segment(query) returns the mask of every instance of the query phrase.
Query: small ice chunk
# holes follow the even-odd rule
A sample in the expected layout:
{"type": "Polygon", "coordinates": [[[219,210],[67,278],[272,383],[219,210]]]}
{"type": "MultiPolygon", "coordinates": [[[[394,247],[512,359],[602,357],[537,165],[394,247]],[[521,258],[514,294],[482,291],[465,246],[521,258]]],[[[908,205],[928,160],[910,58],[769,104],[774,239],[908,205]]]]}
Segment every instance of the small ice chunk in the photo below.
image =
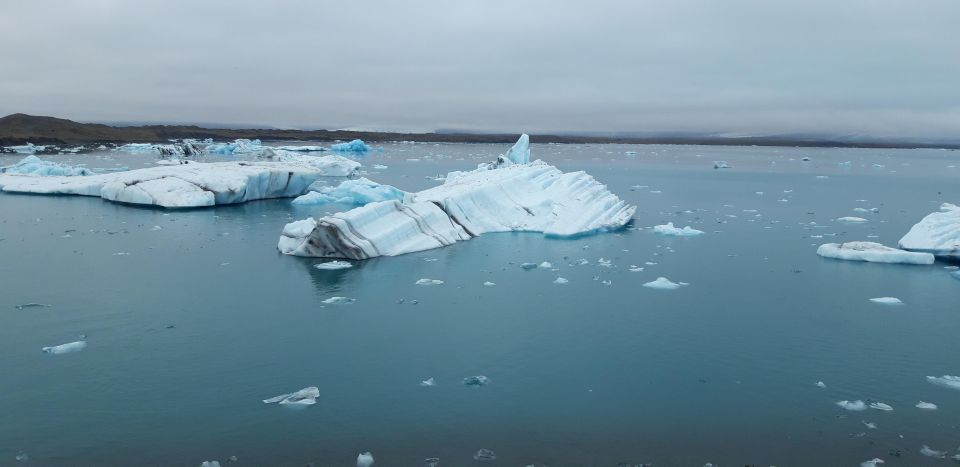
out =
{"type": "Polygon", "coordinates": [[[904,303],[900,299],[893,297],[879,297],[875,298],[868,299],[872,302],[887,305],[900,305],[904,303]]]}
{"type": "Polygon", "coordinates": [[[887,404],[880,402],[874,402],[869,404],[869,407],[876,410],[887,411],[893,411],[893,407],[887,404]]]}
{"type": "Polygon", "coordinates": [[[383,170],[388,169],[388,166],[379,164],[377,164],[373,166],[373,169],[379,170],[383,170]]]}
{"type": "Polygon", "coordinates": [[[960,376],[943,375],[942,377],[927,376],[927,381],[933,384],[938,385],[949,388],[954,389],[960,390],[960,376]]]}
{"type": "Polygon", "coordinates": [[[292,393],[286,394],[263,400],[263,402],[269,404],[274,403],[278,403],[281,405],[289,405],[294,407],[301,406],[310,406],[316,404],[316,398],[319,397],[319,389],[314,386],[302,389],[292,393]]]}
{"type": "Polygon", "coordinates": [[[553,282],[553,283],[558,284],[565,284],[569,282],[566,278],[561,277],[557,277],[553,282]]]}
{"type": "Polygon", "coordinates": [[[440,285],[444,283],[444,281],[443,280],[439,280],[426,278],[423,278],[416,281],[416,285],[440,285]]]}
{"type": "Polygon", "coordinates": [[[553,267],[552,263],[545,261],[538,265],[539,268],[543,268],[548,269],[553,268],[553,267]]]}
{"type": "Polygon", "coordinates": [[[657,225],[653,227],[653,231],[658,234],[670,236],[695,236],[704,234],[704,232],[700,230],[694,229],[692,227],[688,226],[681,228],[674,227],[673,222],[662,225],[657,225]]]}
{"type": "Polygon", "coordinates": [[[212,461],[203,461],[200,465],[200,467],[221,467],[221,465],[218,460],[214,460],[212,461]]]}
{"type": "Polygon", "coordinates": [[[483,284],[484,286],[491,287],[497,285],[493,282],[489,281],[485,281],[483,284]]]}
{"type": "Polygon", "coordinates": [[[21,451],[16,454],[15,459],[16,461],[21,462],[26,462],[29,460],[29,456],[26,452],[22,451],[21,451]]]}
{"type": "Polygon", "coordinates": [[[656,280],[649,282],[643,284],[643,287],[665,290],[673,290],[687,284],[681,283],[676,283],[671,281],[665,277],[658,277],[656,280]]]}
{"type": "Polygon", "coordinates": [[[863,218],[851,216],[844,216],[846,217],[841,217],[836,219],[837,222],[846,223],[863,223],[868,222],[868,220],[863,218]]]}
{"type": "Polygon", "coordinates": [[[22,310],[26,308],[41,308],[52,307],[52,305],[32,302],[31,303],[27,303],[14,306],[17,310],[22,310]]]}
{"type": "Polygon", "coordinates": [[[846,410],[853,411],[861,411],[866,410],[867,406],[862,400],[849,401],[847,400],[843,400],[836,403],[837,405],[846,410]]]}
{"type": "Polygon", "coordinates": [[[493,461],[497,459],[496,455],[493,450],[485,449],[479,449],[475,455],[474,454],[474,459],[478,461],[493,461]]]}
{"type": "Polygon", "coordinates": [[[885,263],[914,264],[927,265],[934,263],[934,255],[927,253],[907,251],[889,247],[873,242],[854,241],[842,243],[827,243],[820,246],[817,250],[817,254],[823,257],[836,259],[885,263]]]}
{"type": "Polygon", "coordinates": [[[335,260],[327,262],[314,265],[315,269],[326,270],[338,270],[350,268],[352,267],[352,264],[346,261],[335,260]]]}
{"type": "Polygon", "coordinates": [[[529,262],[525,262],[520,265],[521,269],[529,270],[537,268],[539,266],[535,263],[529,262]]]}
{"type": "Polygon", "coordinates": [[[864,421],[862,421],[862,422],[866,428],[871,430],[875,430],[877,429],[877,425],[875,423],[864,421]]]}
{"type": "Polygon", "coordinates": [[[818,381],[816,384],[816,386],[821,388],[825,388],[827,387],[825,383],[822,381],[818,381]]]}
{"type": "Polygon", "coordinates": [[[464,378],[463,383],[465,386],[471,386],[475,387],[484,386],[488,384],[489,380],[486,376],[479,375],[477,376],[472,376],[464,378]]]}
{"type": "Polygon", "coordinates": [[[865,461],[860,464],[860,467],[876,467],[881,464],[883,464],[886,462],[884,460],[877,458],[876,458],[869,460],[865,461]]]}
{"type": "Polygon", "coordinates": [[[731,168],[731,166],[725,161],[714,161],[714,169],[722,169],[731,168]]]}
{"type": "Polygon", "coordinates": [[[918,409],[925,410],[937,410],[938,408],[937,404],[921,401],[914,406],[918,408],[918,409]]]}
{"type": "Polygon", "coordinates": [[[357,467],[369,467],[374,465],[374,459],[373,455],[369,452],[364,452],[358,455],[356,463],[357,467]]]}
{"type": "Polygon", "coordinates": [[[78,352],[86,348],[88,342],[82,340],[49,347],[43,347],[42,352],[55,355],[78,352]]]}
{"type": "Polygon", "coordinates": [[[933,449],[926,445],[923,445],[919,451],[922,455],[935,458],[945,458],[948,453],[945,451],[941,451],[933,449]]]}
{"type": "Polygon", "coordinates": [[[429,378],[420,382],[420,386],[423,387],[432,387],[436,385],[435,379],[432,377],[429,378]]]}
{"type": "Polygon", "coordinates": [[[345,297],[338,296],[334,296],[329,298],[322,301],[322,303],[327,304],[333,304],[337,305],[346,304],[350,304],[355,303],[356,299],[345,297]]]}

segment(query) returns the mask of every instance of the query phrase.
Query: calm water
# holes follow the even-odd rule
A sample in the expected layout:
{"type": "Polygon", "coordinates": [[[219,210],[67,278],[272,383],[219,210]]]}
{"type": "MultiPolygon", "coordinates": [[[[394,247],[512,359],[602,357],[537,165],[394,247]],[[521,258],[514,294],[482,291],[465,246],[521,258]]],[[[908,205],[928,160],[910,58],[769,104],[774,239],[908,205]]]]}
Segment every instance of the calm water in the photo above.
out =
{"type": "MultiPolygon", "coordinates": [[[[960,374],[960,284],[943,267],[882,265],[826,260],[815,255],[816,245],[830,241],[871,240],[893,245],[910,226],[945,201],[960,202],[960,152],[929,150],[867,150],[584,145],[533,145],[533,155],[566,170],[586,170],[639,208],[632,229],[575,240],[549,240],[533,234],[492,234],[447,248],[399,257],[370,260],[346,271],[316,271],[318,260],[280,256],[275,247],[284,222],[341,210],[344,206],[294,207],[285,199],[198,210],[168,211],[116,205],[94,198],[0,194],[0,465],[16,464],[17,452],[29,453],[29,465],[192,465],[237,455],[237,465],[353,465],[358,452],[372,450],[379,466],[422,466],[426,457],[440,457],[442,466],[476,465],[472,457],[480,447],[496,451],[496,465],[604,466],[647,462],[658,466],[745,465],[854,465],[877,456],[894,465],[949,464],[917,453],[923,444],[955,454],[960,440],[960,392],[931,385],[925,375],[960,374]],[[314,385],[321,389],[317,405],[300,411],[261,403],[261,399],[314,385]],[[645,228],[668,221],[708,231],[697,238],[663,238],[645,228]],[[882,401],[895,411],[845,412],[834,404],[843,398],[882,401]],[[85,334],[90,346],[80,353],[52,356],[39,348],[75,340],[85,334]],[[692,284],[672,292],[639,287],[660,276],[692,284]],[[352,305],[324,306],[320,301],[335,295],[356,298],[352,305]],[[519,262],[552,262],[556,270],[521,270],[519,262]],[[863,225],[840,225],[831,219],[854,215],[870,219],[863,225]],[[486,387],[464,387],[463,377],[488,375],[486,387]],[[868,298],[898,296],[905,306],[881,306],[868,298]],[[931,413],[913,407],[920,399],[940,406],[931,413]],[[418,278],[442,279],[440,286],[414,286],[418,278]],[[713,160],[727,160],[733,169],[713,170],[713,160]],[[50,304],[49,308],[16,309],[27,302],[50,304]],[[855,207],[880,208],[877,214],[853,213],[855,207]],[[419,387],[430,376],[437,386],[419,387]]],[[[371,179],[416,191],[439,183],[425,177],[473,167],[507,149],[507,145],[389,145],[362,160],[371,179]]],[[[87,164],[91,168],[152,166],[152,156],[105,153],[49,157],[87,164]]],[[[0,166],[21,158],[3,155],[0,166]]]]}

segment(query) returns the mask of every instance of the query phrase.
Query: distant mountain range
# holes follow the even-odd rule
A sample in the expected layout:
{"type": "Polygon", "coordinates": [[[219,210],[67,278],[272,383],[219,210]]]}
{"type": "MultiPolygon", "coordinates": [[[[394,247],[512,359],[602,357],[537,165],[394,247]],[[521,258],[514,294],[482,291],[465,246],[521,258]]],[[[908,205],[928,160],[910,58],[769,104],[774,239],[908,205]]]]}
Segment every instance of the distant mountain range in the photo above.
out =
{"type": "MultiPolygon", "coordinates": [[[[326,141],[361,139],[370,142],[399,141],[483,143],[513,143],[518,134],[469,133],[448,130],[429,133],[406,133],[342,130],[308,130],[240,128],[206,128],[194,125],[163,125],[115,126],[93,123],[80,123],[66,119],[17,113],[0,118],[0,147],[28,143],[66,145],[147,142],[157,143],[186,138],[224,140],[243,138],[271,141],[326,141]]],[[[725,135],[703,135],[687,133],[639,133],[533,134],[530,140],[537,143],[599,143],[731,145],[822,147],[913,148],[941,148],[960,149],[960,141],[917,141],[849,136],[835,137],[812,135],[773,135],[751,136],[725,135]]]]}

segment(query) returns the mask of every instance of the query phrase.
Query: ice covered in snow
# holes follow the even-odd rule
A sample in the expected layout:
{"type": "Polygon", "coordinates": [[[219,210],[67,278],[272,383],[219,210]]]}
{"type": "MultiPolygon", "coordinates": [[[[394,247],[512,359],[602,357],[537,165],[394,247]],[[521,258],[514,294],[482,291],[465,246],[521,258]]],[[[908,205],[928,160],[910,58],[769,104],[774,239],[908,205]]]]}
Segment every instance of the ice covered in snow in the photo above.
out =
{"type": "Polygon", "coordinates": [[[856,224],[857,223],[863,223],[867,222],[867,219],[861,218],[859,217],[848,216],[844,217],[840,217],[835,220],[842,223],[856,224]]]}
{"type": "Polygon", "coordinates": [[[371,150],[370,146],[360,139],[356,139],[349,142],[334,144],[329,147],[331,151],[339,152],[360,153],[360,154],[365,153],[371,150]]]}
{"type": "Polygon", "coordinates": [[[862,400],[849,401],[847,400],[843,400],[836,403],[837,405],[846,410],[853,411],[861,411],[866,410],[867,406],[862,400]]]}
{"type": "Polygon", "coordinates": [[[43,160],[33,155],[26,157],[19,162],[10,166],[0,167],[0,174],[45,176],[84,176],[91,175],[94,173],[86,168],[60,164],[55,162],[43,160]]]}
{"type": "Polygon", "coordinates": [[[373,202],[392,200],[402,201],[410,195],[392,186],[379,184],[366,178],[345,180],[335,187],[322,187],[294,199],[291,203],[301,205],[310,205],[330,203],[340,203],[356,205],[363,205],[373,202]]]}
{"type": "Polygon", "coordinates": [[[676,283],[671,281],[665,277],[658,277],[656,280],[642,284],[643,287],[665,290],[673,290],[688,284],[682,283],[676,283]]]}
{"type": "Polygon", "coordinates": [[[262,157],[263,159],[277,162],[296,163],[308,165],[323,172],[325,176],[350,177],[357,175],[361,166],[360,163],[339,155],[331,155],[319,156],[281,151],[265,153],[262,157]]]}
{"type": "Polygon", "coordinates": [[[682,228],[675,227],[671,221],[669,223],[661,225],[657,225],[653,227],[653,231],[658,234],[669,236],[695,236],[704,234],[704,232],[700,230],[694,229],[690,226],[686,226],[682,228]]]}
{"type": "MultiPolygon", "coordinates": [[[[153,167],[112,173],[86,176],[57,176],[39,177],[28,175],[0,174],[0,188],[5,192],[43,194],[98,196],[106,200],[129,204],[152,205],[168,208],[186,208],[238,203],[259,199],[300,196],[318,178],[329,175],[327,171],[311,165],[291,162],[239,162],[195,163],[183,165],[153,167]]],[[[340,173],[339,168],[333,168],[334,173],[340,173]]]]}
{"type": "Polygon", "coordinates": [[[82,340],[48,347],[42,347],[42,352],[50,354],[62,354],[78,352],[86,348],[88,342],[82,340]]]}
{"type": "Polygon", "coordinates": [[[917,408],[923,410],[937,410],[938,408],[937,404],[921,401],[914,406],[917,408]]]}
{"type": "Polygon", "coordinates": [[[912,252],[888,247],[878,243],[861,241],[854,241],[842,243],[829,243],[821,245],[817,250],[817,254],[823,257],[845,260],[862,261],[882,263],[918,264],[926,265],[934,263],[934,255],[927,253],[912,252]]]}
{"type": "Polygon", "coordinates": [[[878,297],[869,299],[869,301],[880,304],[889,305],[900,305],[904,303],[901,300],[895,297],[878,297]]]}
{"type": "Polygon", "coordinates": [[[370,467],[374,465],[374,459],[373,455],[369,452],[364,452],[358,455],[356,463],[357,467],[370,467]]]}
{"type": "Polygon", "coordinates": [[[326,270],[339,270],[353,267],[351,263],[344,261],[335,260],[314,265],[315,269],[326,270]]]}
{"type": "Polygon", "coordinates": [[[276,396],[262,401],[267,404],[278,403],[281,405],[300,406],[307,406],[314,405],[319,395],[319,390],[316,386],[305,388],[292,393],[276,396]]]}
{"type": "Polygon", "coordinates": [[[278,243],[279,250],[286,254],[302,256],[360,259],[382,256],[392,256],[445,246],[490,232],[538,232],[550,237],[572,238],[582,235],[621,228],[629,222],[635,209],[608,191],[606,187],[584,172],[565,173],[541,161],[525,164],[510,163],[483,165],[474,171],[449,173],[443,185],[411,194],[408,199],[377,202],[316,220],[298,221],[285,227],[278,243]]]}
{"type": "Polygon", "coordinates": [[[942,377],[928,376],[926,377],[928,382],[948,388],[960,390],[960,376],[943,375],[942,377]]]}
{"type": "Polygon", "coordinates": [[[940,257],[960,258],[960,206],[948,203],[943,203],[940,208],[940,212],[929,214],[911,228],[909,232],[900,239],[899,247],[907,250],[928,252],[940,257]]]}

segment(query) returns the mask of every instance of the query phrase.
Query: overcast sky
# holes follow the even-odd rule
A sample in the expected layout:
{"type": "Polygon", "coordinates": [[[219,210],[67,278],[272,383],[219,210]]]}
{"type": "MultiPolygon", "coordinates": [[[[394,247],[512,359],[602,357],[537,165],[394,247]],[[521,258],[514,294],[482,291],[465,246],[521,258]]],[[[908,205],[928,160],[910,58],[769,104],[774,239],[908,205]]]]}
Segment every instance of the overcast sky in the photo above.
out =
{"type": "Polygon", "coordinates": [[[405,130],[460,129],[518,131],[686,131],[754,134],[810,132],[888,136],[960,136],[960,0],[801,0],[523,1],[475,0],[396,1],[170,0],[3,0],[0,18],[0,114],[23,112],[90,121],[212,122],[290,127],[344,127],[405,130]]]}

